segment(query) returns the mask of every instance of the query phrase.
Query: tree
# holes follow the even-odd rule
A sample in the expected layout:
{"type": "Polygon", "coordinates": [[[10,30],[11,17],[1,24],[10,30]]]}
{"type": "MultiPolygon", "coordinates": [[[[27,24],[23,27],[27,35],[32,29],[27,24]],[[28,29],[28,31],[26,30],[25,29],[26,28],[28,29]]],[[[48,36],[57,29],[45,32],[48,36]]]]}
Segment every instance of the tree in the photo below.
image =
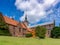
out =
{"type": "Polygon", "coordinates": [[[0,35],[10,35],[8,28],[8,26],[5,22],[1,12],[0,13],[0,35]]]}
{"type": "Polygon", "coordinates": [[[36,32],[36,36],[38,36],[40,38],[45,38],[46,28],[39,26],[37,26],[35,32],[36,32]]]}
{"type": "Polygon", "coordinates": [[[8,26],[5,22],[1,12],[0,13],[0,29],[8,29],[8,26]]]}
{"type": "Polygon", "coordinates": [[[54,38],[60,38],[60,27],[54,27],[52,31],[51,32],[51,37],[54,38]]]}

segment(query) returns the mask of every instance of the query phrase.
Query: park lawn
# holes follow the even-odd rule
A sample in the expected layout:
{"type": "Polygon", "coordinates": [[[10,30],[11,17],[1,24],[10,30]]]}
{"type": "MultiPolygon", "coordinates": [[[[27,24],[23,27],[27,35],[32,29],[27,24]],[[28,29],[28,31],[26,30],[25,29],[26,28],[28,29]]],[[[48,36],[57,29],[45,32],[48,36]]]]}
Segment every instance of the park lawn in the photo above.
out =
{"type": "Polygon", "coordinates": [[[0,36],[0,45],[60,45],[60,39],[54,39],[50,38],[42,39],[30,38],[25,38],[13,37],[4,36],[0,36]]]}

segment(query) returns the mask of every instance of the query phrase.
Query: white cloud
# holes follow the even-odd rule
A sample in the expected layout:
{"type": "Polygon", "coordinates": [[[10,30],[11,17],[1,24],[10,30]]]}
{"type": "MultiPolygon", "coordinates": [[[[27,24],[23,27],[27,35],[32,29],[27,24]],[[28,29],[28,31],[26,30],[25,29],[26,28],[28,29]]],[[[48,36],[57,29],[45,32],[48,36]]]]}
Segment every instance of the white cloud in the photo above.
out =
{"type": "MultiPolygon", "coordinates": [[[[60,0],[41,0],[41,1],[45,1],[43,3],[39,3],[38,0],[16,0],[15,5],[17,7],[18,10],[23,10],[24,11],[24,15],[20,18],[21,21],[23,21],[26,14],[28,16],[28,19],[30,23],[36,23],[36,22],[39,22],[41,18],[41,19],[44,18],[48,13],[53,12],[52,10],[48,12],[46,12],[45,10],[51,7],[53,5],[53,6],[56,5],[57,2],[60,0]]],[[[40,0],[39,1],[40,1],[40,0]]]]}

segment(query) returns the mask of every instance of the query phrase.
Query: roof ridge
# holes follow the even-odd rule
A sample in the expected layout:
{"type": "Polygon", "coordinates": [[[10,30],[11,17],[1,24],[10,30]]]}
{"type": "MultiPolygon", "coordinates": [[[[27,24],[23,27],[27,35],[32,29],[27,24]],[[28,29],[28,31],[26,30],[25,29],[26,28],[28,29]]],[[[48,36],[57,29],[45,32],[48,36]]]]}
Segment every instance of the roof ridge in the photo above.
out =
{"type": "Polygon", "coordinates": [[[31,26],[28,27],[32,27],[41,26],[46,25],[54,23],[53,20],[52,22],[48,22],[39,24],[31,26]]]}

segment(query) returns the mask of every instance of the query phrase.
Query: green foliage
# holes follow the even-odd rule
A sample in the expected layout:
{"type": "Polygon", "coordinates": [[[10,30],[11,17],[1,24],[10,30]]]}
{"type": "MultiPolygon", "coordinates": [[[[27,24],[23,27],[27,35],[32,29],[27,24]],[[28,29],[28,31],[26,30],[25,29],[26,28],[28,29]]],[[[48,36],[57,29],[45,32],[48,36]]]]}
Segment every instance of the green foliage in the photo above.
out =
{"type": "Polygon", "coordinates": [[[51,37],[56,38],[60,38],[60,27],[56,27],[52,29],[54,30],[51,31],[51,37]]]}
{"type": "Polygon", "coordinates": [[[9,31],[10,30],[0,30],[0,35],[5,36],[10,36],[11,35],[9,31]]]}
{"type": "Polygon", "coordinates": [[[5,22],[4,18],[3,17],[1,12],[0,15],[0,35],[11,35],[9,33],[8,26],[5,22]]]}
{"type": "Polygon", "coordinates": [[[8,25],[5,23],[1,22],[0,24],[0,28],[3,29],[8,29],[8,25]]]}
{"type": "Polygon", "coordinates": [[[36,36],[38,36],[40,38],[45,38],[46,28],[38,26],[37,25],[35,32],[36,30],[36,36]]]}
{"type": "Polygon", "coordinates": [[[28,33],[24,36],[28,37],[32,37],[32,34],[30,33],[28,33]]]}
{"type": "Polygon", "coordinates": [[[8,25],[6,24],[2,15],[2,13],[0,13],[0,28],[3,29],[8,29],[8,25]]]}

